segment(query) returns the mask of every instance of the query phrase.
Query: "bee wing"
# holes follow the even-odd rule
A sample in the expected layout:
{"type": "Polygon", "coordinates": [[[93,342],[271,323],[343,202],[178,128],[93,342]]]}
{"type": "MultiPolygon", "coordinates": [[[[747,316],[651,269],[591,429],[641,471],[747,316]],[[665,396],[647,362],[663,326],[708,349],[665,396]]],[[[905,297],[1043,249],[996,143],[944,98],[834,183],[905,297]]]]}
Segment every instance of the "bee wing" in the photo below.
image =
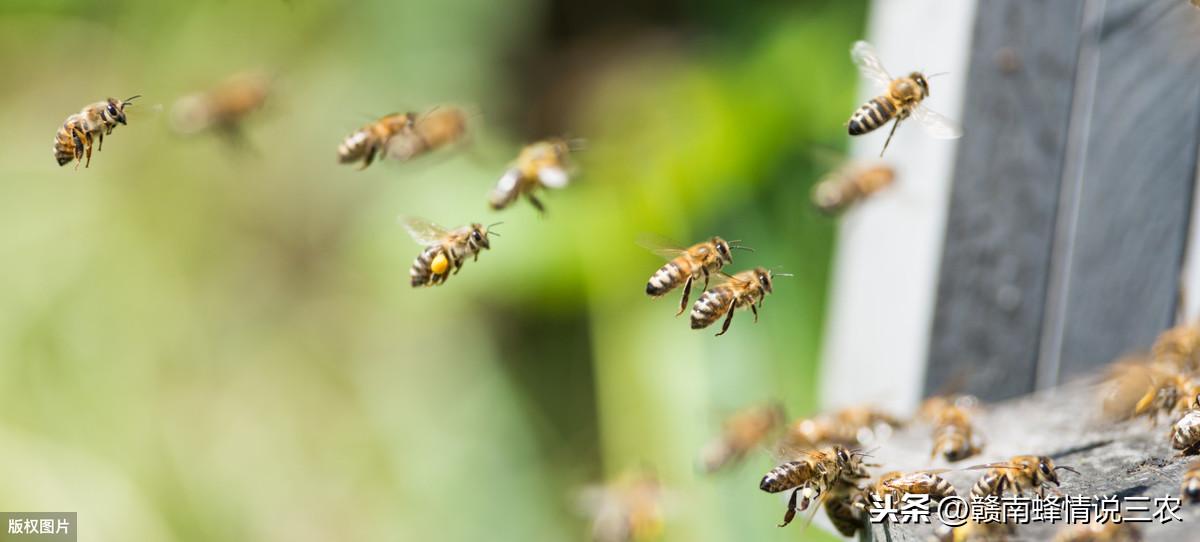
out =
{"type": "Polygon", "coordinates": [[[637,239],[637,244],[656,254],[665,259],[672,259],[681,254],[686,252],[686,249],[672,240],[653,234],[640,234],[637,239]]]}
{"type": "Polygon", "coordinates": [[[1022,467],[1009,463],[991,463],[987,464],[982,464],[964,468],[961,470],[986,470],[995,468],[1008,469],[1019,469],[1022,467]]]}
{"type": "Polygon", "coordinates": [[[417,242],[422,245],[433,245],[439,243],[449,232],[444,228],[436,224],[420,218],[414,217],[401,217],[401,221],[411,237],[417,242]]]}
{"type": "Polygon", "coordinates": [[[962,131],[958,123],[928,108],[920,103],[914,110],[912,115],[925,130],[932,136],[939,139],[956,139],[962,137],[962,131]]]}
{"type": "Polygon", "coordinates": [[[883,66],[877,55],[873,47],[867,41],[856,41],[851,50],[851,58],[858,67],[861,75],[872,81],[881,88],[885,88],[889,85],[893,78],[883,66]]]}
{"type": "Polygon", "coordinates": [[[538,174],[539,180],[542,185],[548,188],[563,188],[569,183],[569,174],[565,169],[555,166],[547,166],[539,169],[538,174]]]}

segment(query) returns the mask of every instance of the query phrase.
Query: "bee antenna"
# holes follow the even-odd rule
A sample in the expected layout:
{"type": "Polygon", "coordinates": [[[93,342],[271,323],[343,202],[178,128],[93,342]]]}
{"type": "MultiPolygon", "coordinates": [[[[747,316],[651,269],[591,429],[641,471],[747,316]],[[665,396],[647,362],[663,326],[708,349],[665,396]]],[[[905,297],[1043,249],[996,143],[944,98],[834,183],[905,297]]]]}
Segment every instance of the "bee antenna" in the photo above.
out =
{"type": "Polygon", "coordinates": [[[495,223],[489,224],[485,229],[488,235],[494,235],[500,238],[500,234],[497,232],[493,232],[492,230],[495,226],[502,225],[504,221],[500,221],[495,223]]]}
{"type": "Polygon", "coordinates": [[[122,101],[126,103],[130,102],[135,99],[142,97],[140,94],[139,95],[135,95],[125,99],[125,100],[122,101]]]}
{"type": "Polygon", "coordinates": [[[743,250],[751,252],[755,252],[754,248],[744,246],[736,245],[730,245],[731,250],[732,249],[736,249],[743,250]]]}
{"type": "Polygon", "coordinates": [[[1081,475],[1081,473],[1075,469],[1069,466],[1056,466],[1054,470],[1056,471],[1061,470],[1065,470],[1073,473],[1077,475],[1081,475]]]}
{"type": "Polygon", "coordinates": [[[938,76],[948,75],[950,73],[948,72],[937,72],[939,73],[931,74],[926,76],[926,79],[931,79],[938,76]]]}
{"type": "Polygon", "coordinates": [[[573,138],[566,138],[565,141],[570,151],[575,152],[587,150],[587,140],[581,138],[575,137],[573,138]]]}
{"type": "Polygon", "coordinates": [[[790,273],[776,273],[772,272],[772,277],[794,277],[794,275],[790,273]]]}

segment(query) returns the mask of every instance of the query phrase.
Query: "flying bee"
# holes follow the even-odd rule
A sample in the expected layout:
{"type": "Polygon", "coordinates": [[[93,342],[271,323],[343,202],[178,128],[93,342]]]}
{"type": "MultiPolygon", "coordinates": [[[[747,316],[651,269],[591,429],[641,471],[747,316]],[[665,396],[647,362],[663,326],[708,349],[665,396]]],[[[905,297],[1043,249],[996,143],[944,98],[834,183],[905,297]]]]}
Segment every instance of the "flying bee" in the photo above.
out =
{"type": "Polygon", "coordinates": [[[403,222],[411,237],[420,244],[426,247],[414,262],[410,272],[412,287],[434,286],[443,284],[453,269],[454,274],[458,273],[467,257],[471,257],[476,261],[481,250],[490,248],[489,236],[499,236],[496,232],[490,231],[497,223],[486,227],[476,223],[453,230],[447,230],[433,223],[417,218],[404,218],[403,222]]]}
{"type": "Polygon", "coordinates": [[[972,396],[962,396],[951,398],[938,396],[925,400],[920,409],[920,416],[933,423],[933,449],[930,457],[941,455],[949,462],[955,462],[974,456],[982,451],[982,441],[976,433],[971,420],[971,412],[978,400],[972,396]]]}
{"type": "Polygon", "coordinates": [[[829,174],[814,186],[811,198],[814,205],[825,214],[833,215],[845,210],[892,184],[895,177],[894,169],[888,165],[877,164],[866,166],[845,166],[829,174]]]}
{"type": "Polygon", "coordinates": [[[851,136],[866,134],[884,125],[890,120],[896,119],[880,154],[882,156],[900,123],[910,117],[915,118],[933,137],[941,139],[955,139],[962,136],[961,130],[955,122],[931,110],[922,103],[929,95],[928,77],[919,72],[912,72],[907,77],[893,78],[882,65],[873,47],[865,41],[858,41],[851,48],[851,57],[862,75],[876,84],[884,93],[862,105],[852,116],[848,123],[848,131],[851,136]]]}
{"type": "Polygon", "coordinates": [[[384,142],[391,157],[401,161],[406,161],[449,146],[461,140],[467,135],[468,117],[464,110],[454,106],[438,106],[421,115],[412,114],[410,129],[402,131],[384,142]]]}
{"type": "Polygon", "coordinates": [[[814,417],[798,419],[791,424],[784,438],[788,445],[799,448],[809,448],[837,444],[850,446],[870,444],[890,430],[903,425],[901,421],[887,413],[869,406],[850,406],[831,413],[825,413],[814,417]]]}
{"type": "Polygon", "coordinates": [[[663,531],[666,496],[656,476],[651,472],[630,472],[605,485],[589,486],[580,492],[579,509],[591,519],[592,539],[597,542],[627,542],[659,539],[663,531]]]}
{"type": "Polygon", "coordinates": [[[557,189],[565,187],[570,179],[568,156],[571,150],[570,144],[564,139],[551,139],[528,145],[522,149],[512,167],[505,172],[490,196],[489,205],[496,210],[504,209],[523,195],[540,213],[546,210],[534,193],[539,188],[557,189]]]}
{"type": "Polygon", "coordinates": [[[1195,503],[1200,501],[1200,460],[1192,462],[1184,473],[1181,488],[1181,494],[1186,502],[1195,503]]]}
{"type": "Polygon", "coordinates": [[[769,471],[760,481],[760,490],[770,493],[779,493],[790,489],[792,491],[781,527],[785,526],[793,520],[797,511],[805,511],[813,500],[820,498],[836,484],[843,483],[857,487],[858,481],[869,477],[862,459],[864,455],[861,451],[852,450],[839,446],[808,451],[798,454],[797,458],[786,462],[769,471]]]}
{"type": "Polygon", "coordinates": [[[198,133],[210,129],[233,140],[240,138],[241,134],[240,129],[242,121],[249,115],[263,106],[270,94],[270,80],[261,73],[241,73],[233,76],[207,91],[186,96],[176,101],[172,108],[172,125],[176,132],[186,135],[198,133]]]}
{"type": "Polygon", "coordinates": [[[1189,411],[1172,426],[1169,437],[1175,450],[1181,450],[1182,455],[1194,455],[1200,451],[1200,394],[1193,400],[1193,409],[1189,411]]]}
{"type": "Polygon", "coordinates": [[[98,139],[97,151],[101,151],[104,136],[109,135],[118,124],[124,125],[128,122],[125,110],[138,95],[122,100],[109,98],[105,101],[93,103],[86,106],[78,113],[69,116],[56,133],[53,149],[57,163],[62,167],[73,160],[77,161],[76,170],[86,155],[85,168],[89,167],[94,137],[98,139]]]}
{"type": "Polygon", "coordinates": [[[389,114],[361,128],[345,138],[338,149],[338,157],[340,164],[352,163],[362,161],[360,169],[364,169],[372,163],[378,154],[382,160],[385,147],[392,138],[402,135],[406,137],[412,137],[417,114],[409,112],[389,114]]]}
{"type": "Polygon", "coordinates": [[[1156,339],[1151,350],[1152,358],[1154,362],[1168,365],[1190,373],[1200,369],[1200,326],[1193,324],[1184,324],[1169,329],[1161,333],[1156,339]]]}
{"type": "Polygon", "coordinates": [[[905,473],[898,470],[881,475],[874,485],[870,489],[871,494],[880,498],[890,495],[893,503],[899,504],[905,494],[918,495],[929,495],[932,502],[937,502],[948,497],[957,497],[957,493],[953,485],[940,475],[945,469],[937,469],[905,473]]]}
{"type": "Polygon", "coordinates": [[[768,404],[751,407],[737,413],[725,421],[721,437],[706,445],[701,455],[701,464],[705,471],[711,473],[742,460],[746,454],[760,445],[783,423],[785,416],[782,404],[773,402],[768,404]]]}
{"type": "Polygon", "coordinates": [[[1124,521],[1114,522],[1096,522],[1066,527],[1056,535],[1053,542],[1139,542],[1143,539],[1140,530],[1135,524],[1124,521]]]}
{"type": "Polygon", "coordinates": [[[657,270],[646,283],[646,294],[652,297],[661,297],[683,283],[684,288],[677,316],[686,310],[694,280],[704,278],[703,291],[708,289],[710,275],[720,272],[723,267],[732,262],[732,249],[753,250],[726,241],[717,235],[708,240],[695,244],[688,248],[680,248],[671,243],[661,243],[647,239],[640,241],[644,246],[659,255],[670,260],[657,270]]]}
{"type": "Polygon", "coordinates": [[[739,308],[750,308],[754,314],[754,321],[758,322],[758,312],[766,295],[773,292],[772,280],[775,275],[766,268],[759,267],[730,276],[725,274],[727,280],[705,291],[693,306],[691,314],[691,329],[699,329],[708,327],[721,317],[726,316],[718,336],[727,332],[735,312],[739,308]]]}
{"type": "Polygon", "coordinates": [[[1057,470],[1064,470],[1077,474],[1081,474],[1069,466],[1056,466],[1050,457],[1044,456],[1023,455],[1014,457],[1005,463],[996,463],[972,467],[972,469],[987,469],[983,475],[972,488],[971,493],[972,498],[984,498],[990,496],[1002,497],[1006,490],[1010,489],[1018,496],[1026,489],[1034,489],[1039,496],[1044,496],[1045,487],[1049,484],[1060,485],[1057,470]]]}

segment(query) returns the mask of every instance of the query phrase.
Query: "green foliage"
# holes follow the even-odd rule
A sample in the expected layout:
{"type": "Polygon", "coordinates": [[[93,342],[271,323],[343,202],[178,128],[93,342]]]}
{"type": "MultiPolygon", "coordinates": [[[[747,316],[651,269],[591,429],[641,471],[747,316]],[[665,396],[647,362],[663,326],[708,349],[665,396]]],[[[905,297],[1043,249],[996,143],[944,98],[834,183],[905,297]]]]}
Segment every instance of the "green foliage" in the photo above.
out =
{"type": "Polygon", "coordinates": [[[16,83],[0,87],[5,128],[0,138],[0,437],[0,510],[78,510],[85,540],[563,540],[585,536],[571,496],[581,485],[643,465],[654,467],[672,494],[666,535],[670,540],[795,539],[799,529],[775,529],[784,503],[755,488],[771,461],[759,455],[733,472],[702,479],[693,460],[724,414],[749,403],[779,397],[794,415],[811,409],[833,226],[808,208],[808,190],[824,165],[812,163],[813,146],[841,146],[843,121],[853,106],[854,78],[846,52],[863,18],[861,2],[767,7],[732,32],[645,50],[596,67],[571,111],[571,134],[587,139],[575,184],[545,197],[550,212],[541,217],[523,203],[498,215],[485,209],[486,193],[523,141],[515,128],[487,113],[525,108],[504,50],[527,46],[543,7],[533,2],[155,2],[7,2],[0,6],[0,59],[16,83]],[[647,300],[642,288],[661,260],[633,243],[644,232],[690,242],[718,233],[757,249],[735,255],[734,271],[760,264],[795,274],[779,280],[756,326],[741,312],[724,338],[690,330],[685,316],[672,318],[677,297],[647,300]],[[476,105],[479,132],[465,151],[402,165],[385,162],[361,172],[334,163],[339,139],[373,116],[445,102],[476,105]],[[236,153],[215,137],[181,138],[166,129],[171,101],[234,72],[257,67],[275,74],[275,99],[246,128],[254,150],[236,153]],[[419,249],[394,221],[399,213],[423,216],[447,225],[504,220],[492,248],[441,289],[411,290],[406,272],[419,249]],[[87,169],[56,168],[49,149],[53,132],[66,116],[92,100],[144,94],[87,169]]]}

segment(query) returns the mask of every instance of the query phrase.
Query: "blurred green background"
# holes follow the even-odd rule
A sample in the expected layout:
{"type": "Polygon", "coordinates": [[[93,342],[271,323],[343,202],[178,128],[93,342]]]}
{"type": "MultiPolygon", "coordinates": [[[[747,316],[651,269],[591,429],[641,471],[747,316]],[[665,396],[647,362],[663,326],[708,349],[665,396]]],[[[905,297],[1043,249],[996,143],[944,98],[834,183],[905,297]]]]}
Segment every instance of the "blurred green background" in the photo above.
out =
{"type": "Polygon", "coordinates": [[[785,504],[756,486],[772,462],[764,454],[716,477],[698,475],[695,456],[727,414],[749,404],[780,398],[794,417],[816,407],[814,378],[834,224],[809,209],[807,191],[827,164],[814,160],[813,147],[841,148],[845,118],[855,105],[855,75],[846,51],[863,27],[864,1],[734,2],[516,0],[196,2],[7,0],[0,4],[0,61],[9,77],[0,90],[0,449],[0,511],[79,511],[82,540],[583,540],[589,528],[573,502],[577,489],[639,467],[653,468],[669,491],[666,540],[821,539],[816,529],[776,528],[785,504]],[[685,316],[672,318],[678,298],[648,299],[643,285],[662,260],[634,243],[645,232],[690,243],[718,233],[758,250],[736,254],[732,271],[765,264],[796,275],[779,279],[757,325],[741,312],[724,338],[690,330],[685,316]],[[375,116],[441,103],[467,104],[476,112],[470,146],[403,165],[387,160],[362,172],[335,163],[339,140],[375,116]],[[245,125],[253,152],[233,152],[218,137],[175,137],[166,126],[172,101],[249,68],[275,76],[273,99],[245,125]],[[487,192],[523,143],[560,133],[588,140],[572,187],[543,197],[550,211],[540,218],[524,201],[499,214],[486,209],[487,192]],[[407,270],[420,249],[395,222],[399,214],[419,215],[448,226],[504,220],[491,249],[439,289],[410,289],[407,270]],[[54,165],[53,134],[65,117],[97,99],[143,95],[86,170],[54,165]]]}

